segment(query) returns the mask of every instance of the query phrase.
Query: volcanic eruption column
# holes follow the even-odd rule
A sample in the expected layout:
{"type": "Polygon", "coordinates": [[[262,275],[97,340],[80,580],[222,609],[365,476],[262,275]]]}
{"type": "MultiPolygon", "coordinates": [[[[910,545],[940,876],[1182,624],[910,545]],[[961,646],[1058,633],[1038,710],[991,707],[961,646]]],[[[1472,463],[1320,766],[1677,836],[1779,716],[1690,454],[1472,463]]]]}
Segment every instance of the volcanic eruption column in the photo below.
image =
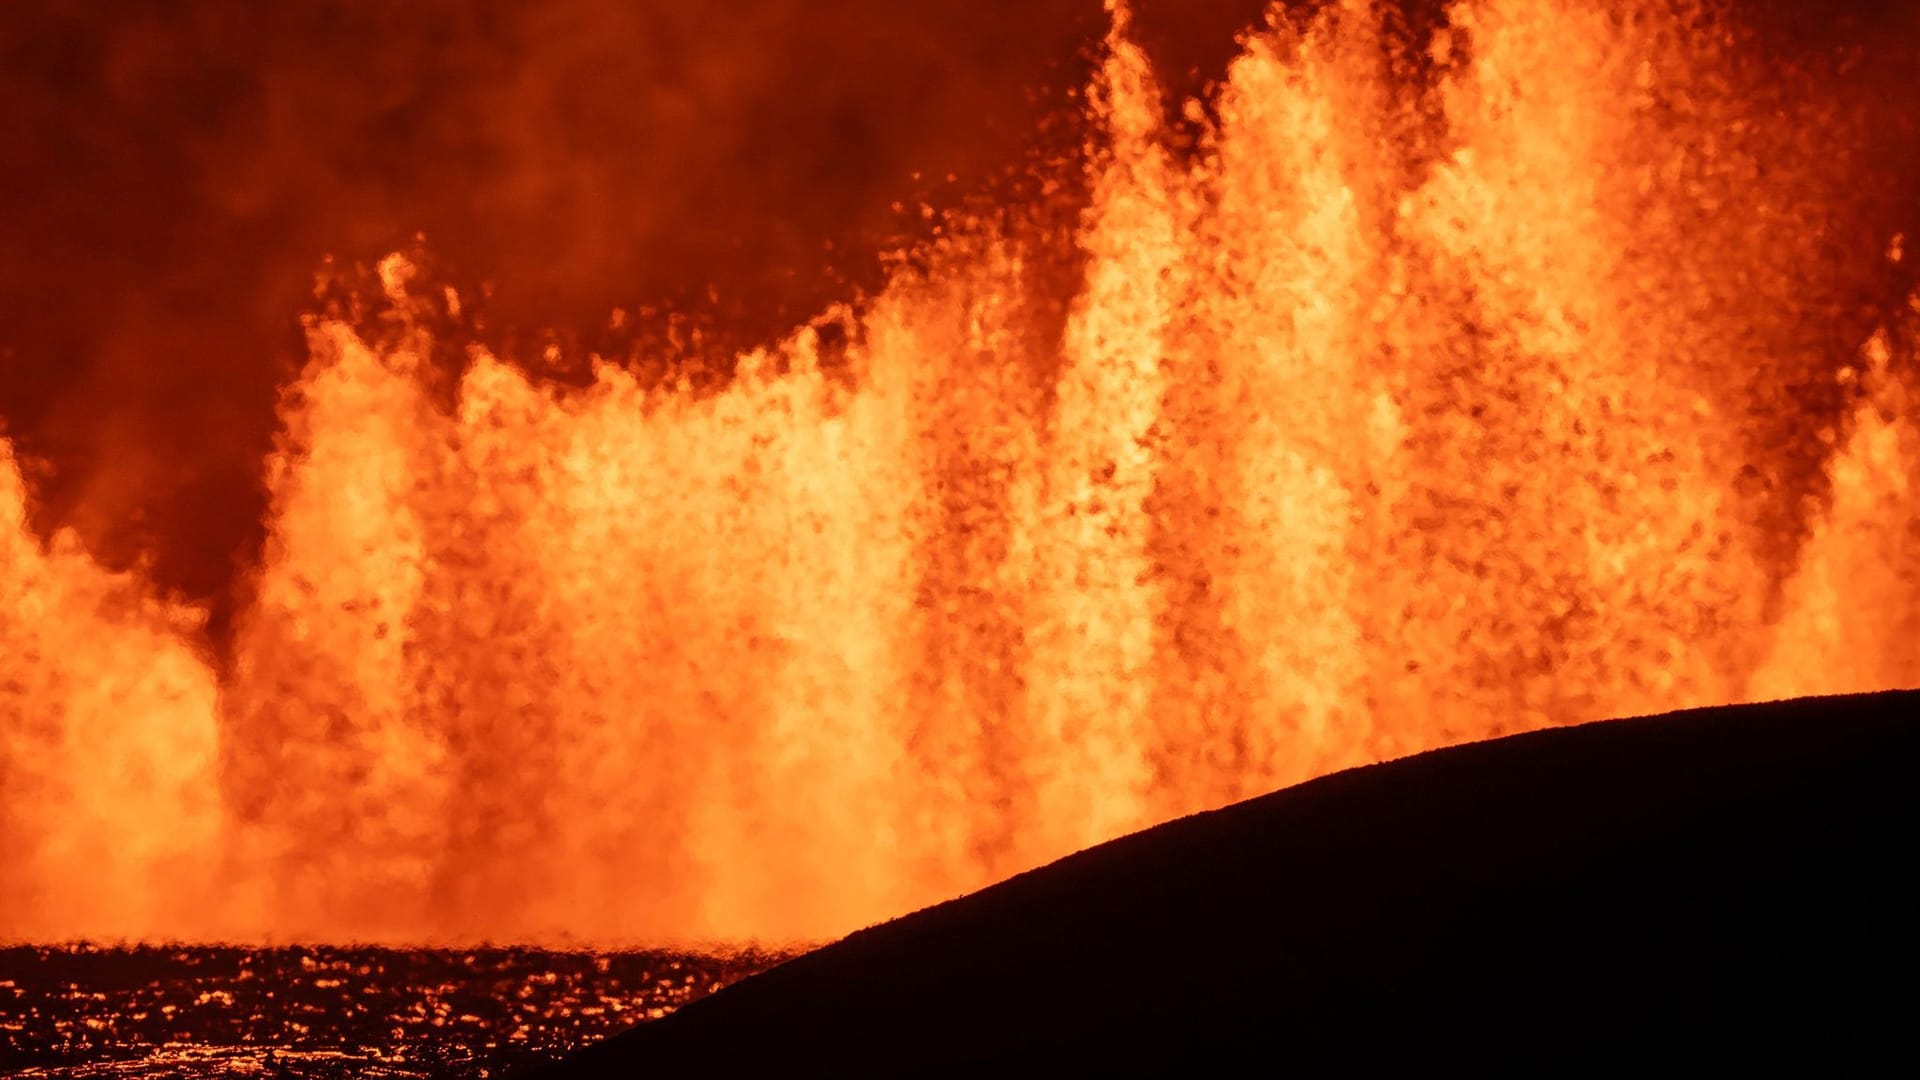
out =
{"type": "Polygon", "coordinates": [[[556,390],[477,350],[446,407],[434,392],[410,264],[396,256],[381,267],[397,330],[378,340],[315,321],[308,370],[285,391],[265,550],[222,678],[204,654],[199,612],[153,598],[137,576],[104,572],[69,537],[33,538],[19,468],[0,442],[0,937],[706,940],[831,935],[1155,821],[1358,763],[1520,728],[1699,704],[1917,682],[1911,352],[1920,309],[1884,327],[1842,371],[1853,412],[1804,420],[1831,449],[1780,558],[1778,491],[1735,481],[1780,472],[1742,402],[1779,392],[1766,373],[1820,367],[1779,326],[1818,260],[1803,209],[1845,192],[1805,116],[1766,110],[1733,58],[1741,40],[1683,4],[1463,0],[1419,56],[1360,2],[1250,38],[1215,100],[1186,110],[1203,139],[1191,156],[1168,150],[1154,78],[1119,9],[1092,93],[1082,280],[1064,327],[1048,331],[1021,208],[962,222],[860,312],[831,313],[848,330],[845,362],[828,364],[816,329],[749,356],[717,394],[651,387],[608,363],[587,389],[556,390]]]}

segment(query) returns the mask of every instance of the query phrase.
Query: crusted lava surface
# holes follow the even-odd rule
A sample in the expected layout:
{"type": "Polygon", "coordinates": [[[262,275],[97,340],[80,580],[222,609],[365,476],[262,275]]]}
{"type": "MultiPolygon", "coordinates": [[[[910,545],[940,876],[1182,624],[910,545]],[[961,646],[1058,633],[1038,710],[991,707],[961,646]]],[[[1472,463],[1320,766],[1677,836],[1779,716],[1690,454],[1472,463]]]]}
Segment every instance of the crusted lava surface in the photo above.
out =
{"type": "Polygon", "coordinates": [[[640,1021],[657,1017],[776,961],[764,953],[721,957],[632,952],[600,954],[519,949],[245,948],[168,946],[117,948],[72,946],[0,948],[0,1074],[75,1077],[484,1077],[560,1055],[640,1021]]]}

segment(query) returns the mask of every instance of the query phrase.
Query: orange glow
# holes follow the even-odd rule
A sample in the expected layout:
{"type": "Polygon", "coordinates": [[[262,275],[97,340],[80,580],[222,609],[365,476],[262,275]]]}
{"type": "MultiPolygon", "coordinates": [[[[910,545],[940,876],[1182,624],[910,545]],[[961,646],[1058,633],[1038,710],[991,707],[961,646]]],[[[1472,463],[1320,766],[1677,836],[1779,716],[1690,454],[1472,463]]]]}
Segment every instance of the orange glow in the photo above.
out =
{"type": "Polygon", "coordinates": [[[0,937],[205,935],[223,930],[203,905],[214,891],[219,822],[217,795],[212,787],[218,738],[215,678],[189,643],[201,616],[151,600],[133,581],[98,570],[67,533],[43,548],[26,533],[24,487],[11,447],[0,439],[0,639],[8,643],[0,671],[0,855],[0,937]]]}
{"type": "Polygon", "coordinates": [[[311,364],[284,396],[266,549],[222,677],[202,655],[197,617],[97,568],[71,539],[31,540],[20,473],[0,441],[0,858],[0,939],[88,936],[647,942],[814,938],[840,933],[1148,824],[1352,765],[1517,729],[1710,703],[1920,683],[1915,415],[1903,377],[1920,324],[1886,327],[1842,375],[1857,405],[1829,438],[1831,497],[1806,509],[1807,538],[1786,563],[1740,477],[1752,464],[1737,405],[1766,337],[1795,181],[1736,92],[1726,45],[1680,5],[1460,0],[1422,83],[1389,53],[1372,5],[1354,0],[1249,39],[1215,100],[1187,111],[1204,136],[1191,156],[1173,149],[1154,76],[1119,4],[1093,91],[1081,279],[1063,331],[1048,341],[1021,231],[971,221],[864,307],[826,318],[847,330],[844,359],[811,327],[748,357],[718,393],[652,388],[609,364],[583,389],[558,389],[477,351],[445,405],[399,255],[381,267],[403,331],[378,344],[335,322],[310,328],[311,364]]]}
{"type": "MultiPolygon", "coordinates": [[[[1920,580],[1920,502],[1913,484],[1920,475],[1920,431],[1915,428],[1910,392],[1898,382],[1887,334],[1882,331],[1865,345],[1859,366],[1841,369],[1839,379],[1857,391],[1858,401],[1845,442],[1838,444],[1831,469],[1834,486],[1833,505],[1804,547],[1795,573],[1788,583],[1772,653],[1754,675],[1749,696],[1760,699],[1790,696],[1802,687],[1817,686],[1836,692],[1864,692],[1892,686],[1910,686],[1920,679],[1920,604],[1916,604],[1915,583],[1920,580]]],[[[1920,324],[1920,295],[1909,302],[1917,324],[1903,327],[1902,339],[1911,343],[1920,324]]]]}

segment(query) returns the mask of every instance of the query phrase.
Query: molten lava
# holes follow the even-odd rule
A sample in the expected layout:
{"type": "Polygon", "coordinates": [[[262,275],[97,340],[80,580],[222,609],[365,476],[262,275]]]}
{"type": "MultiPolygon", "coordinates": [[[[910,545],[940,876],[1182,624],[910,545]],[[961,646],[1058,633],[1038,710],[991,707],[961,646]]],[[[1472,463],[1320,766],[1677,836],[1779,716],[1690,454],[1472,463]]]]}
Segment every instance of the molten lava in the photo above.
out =
{"type": "MultiPolygon", "coordinates": [[[[1794,140],[1801,119],[1752,104],[1735,39],[1683,4],[1461,0],[1424,54],[1404,49],[1364,2],[1251,37],[1215,99],[1186,110],[1198,148],[1174,149],[1151,69],[1118,9],[1094,91],[1077,299],[1050,332],[1017,214],[964,223],[845,324],[845,359],[813,328],[747,357],[719,393],[654,388],[610,364],[586,388],[558,389],[477,351],[445,406],[424,319],[376,342],[335,321],[311,326],[311,365],[284,396],[265,551],[221,676],[206,656],[196,616],[100,569],[69,539],[33,540],[18,469],[0,442],[0,938],[163,936],[240,939],[676,941],[830,936],[1127,831],[1339,768],[1516,729],[1691,705],[1920,683],[1913,325],[1888,325],[1838,377],[1856,406],[1825,433],[1827,478],[1784,538],[1761,478],[1782,474],[1746,408],[1763,368],[1798,347],[1776,318],[1819,239],[1803,215],[1812,153],[1794,140]]],[[[397,255],[381,268],[396,311],[412,311],[411,266],[397,255]]]]}

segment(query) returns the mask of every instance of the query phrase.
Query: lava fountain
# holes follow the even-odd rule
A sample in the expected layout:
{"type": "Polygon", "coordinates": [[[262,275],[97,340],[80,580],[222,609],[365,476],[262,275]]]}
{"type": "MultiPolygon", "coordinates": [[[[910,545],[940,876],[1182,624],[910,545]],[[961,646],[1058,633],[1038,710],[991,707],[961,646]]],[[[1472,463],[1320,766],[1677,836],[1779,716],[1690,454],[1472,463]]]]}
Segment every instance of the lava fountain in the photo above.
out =
{"type": "Polygon", "coordinates": [[[1459,0],[1429,42],[1362,2],[1340,3],[1249,37],[1217,93],[1172,122],[1119,6],[1091,92],[1074,299],[1061,325],[1032,266],[1049,253],[1019,207],[959,220],[876,296],[739,359],[730,383],[700,392],[602,362],[588,386],[559,387],[479,348],[449,368],[411,262],[383,263],[387,332],[315,319],[309,366],[283,395],[265,549],[223,664],[211,660],[194,613],[94,565],[72,539],[34,540],[12,455],[0,451],[0,854],[0,938],[163,936],[238,939],[693,941],[820,938],[944,897],[1132,829],[1347,766],[1522,728],[1735,700],[1920,683],[1913,313],[1892,320],[1835,372],[1782,319],[1823,257],[1809,212],[1845,193],[1802,115],[1770,98],[1722,16],[1683,3],[1459,0]],[[1798,479],[1759,399],[1825,448],[1798,479]],[[1845,409],[1781,399],[1781,371],[1819,372],[1845,409]]]}

